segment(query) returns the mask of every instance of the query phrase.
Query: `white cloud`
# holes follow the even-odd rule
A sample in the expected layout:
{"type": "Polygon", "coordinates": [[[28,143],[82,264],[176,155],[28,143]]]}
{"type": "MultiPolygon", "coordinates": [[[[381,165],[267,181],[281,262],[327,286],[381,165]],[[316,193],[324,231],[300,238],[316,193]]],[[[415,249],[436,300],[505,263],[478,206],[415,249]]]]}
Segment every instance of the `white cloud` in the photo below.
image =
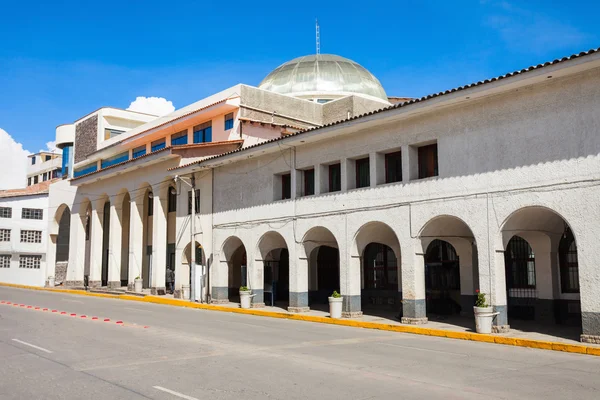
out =
{"type": "Polygon", "coordinates": [[[0,171],[4,171],[0,175],[0,189],[6,189],[21,188],[26,186],[27,164],[27,156],[31,153],[24,149],[21,143],[16,142],[6,131],[0,128],[0,171]]]}
{"type": "Polygon", "coordinates": [[[49,141],[51,142],[47,142],[46,145],[47,148],[45,149],[39,150],[42,151],[46,151],[55,153],[60,151],[56,146],[56,141],[49,141]]]}
{"type": "Polygon", "coordinates": [[[165,99],[161,97],[150,97],[138,96],[135,101],[131,102],[127,110],[135,111],[159,116],[163,116],[173,112],[175,109],[172,102],[165,99]]]}

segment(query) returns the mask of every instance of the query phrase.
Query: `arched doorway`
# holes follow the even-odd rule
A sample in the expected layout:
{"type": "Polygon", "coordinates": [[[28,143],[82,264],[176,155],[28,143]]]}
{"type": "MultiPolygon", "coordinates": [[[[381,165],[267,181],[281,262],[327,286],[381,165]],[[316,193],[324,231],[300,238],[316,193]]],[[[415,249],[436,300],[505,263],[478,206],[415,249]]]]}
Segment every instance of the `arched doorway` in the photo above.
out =
{"type": "Polygon", "coordinates": [[[289,252],[284,238],[279,233],[271,231],[264,234],[259,241],[258,248],[262,257],[263,277],[263,298],[266,305],[274,305],[287,309],[289,304],[289,252]]]}
{"type": "Polygon", "coordinates": [[[545,331],[544,326],[563,325],[565,328],[552,328],[556,334],[576,338],[581,334],[581,310],[579,288],[580,288],[576,237],[566,220],[555,211],[542,207],[526,207],[516,211],[507,218],[501,230],[504,249],[504,264],[508,317],[511,327],[518,329],[545,331]]]}
{"type": "MultiPolygon", "coordinates": [[[[213,286],[212,298],[218,302],[224,302],[228,300],[232,302],[239,302],[239,288],[243,286],[253,289],[253,283],[249,277],[248,260],[246,249],[242,241],[237,236],[231,236],[225,240],[222,249],[223,260],[216,275],[219,277],[226,273],[227,279],[226,293],[222,293],[222,285],[217,285],[213,286]]],[[[220,280],[225,284],[225,279],[220,280]]]]}
{"type": "Polygon", "coordinates": [[[312,227],[305,235],[303,239],[303,244],[308,270],[308,305],[313,308],[327,308],[328,298],[335,291],[340,292],[340,268],[338,243],[331,231],[324,227],[312,227]]]}
{"type": "MultiPolygon", "coordinates": [[[[199,242],[194,242],[194,254],[196,266],[197,282],[200,285],[196,287],[197,292],[196,294],[197,298],[203,298],[206,291],[206,286],[205,281],[202,277],[202,268],[205,264],[205,256],[203,248],[199,242]]],[[[181,278],[187,280],[182,284],[190,284],[190,296],[191,294],[192,277],[191,258],[191,246],[189,242],[184,249],[182,256],[182,265],[181,278]]],[[[175,281],[173,281],[173,285],[175,285],[175,281]]]]}
{"type": "Polygon", "coordinates": [[[454,247],[449,243],[443,240],[435,239],[428,246],[425,256],[425,272],[426,306],[427,312],[431,314],[444,315],[449,315],[461,313],[460,296],[460,265],[459,258],[454,247]]]}

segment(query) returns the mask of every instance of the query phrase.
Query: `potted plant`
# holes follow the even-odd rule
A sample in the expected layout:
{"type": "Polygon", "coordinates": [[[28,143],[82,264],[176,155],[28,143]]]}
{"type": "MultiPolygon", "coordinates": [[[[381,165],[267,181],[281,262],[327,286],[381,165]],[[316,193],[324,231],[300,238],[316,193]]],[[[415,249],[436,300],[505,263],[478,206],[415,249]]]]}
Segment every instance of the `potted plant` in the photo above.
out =
{"type": "Polygon", "coordinates": [[[342,317],[342,303],[343,299],[341,294],[340,294],[336,291],[335,290],[329,298],[330,317],[338,319],[342,317]]]}
{"type": "Polygon", "coordinates": [[[240,307],[243,309],[249,309],[251,306],[251,297],[252,297],[251,293],[252,293],[250,289],[249,288],[245,286],[241,286],[239,290],[240,298],[240,307]]]}
{"type": "Polygon", "coordinates": [[[485,294],[480,292],[479,290],[476,290],[476,302],[474,307],[474,311],[476,327],[476,333],[485,333],[487,334],[492,333],[492,323],[494,315],[493,307],[488,305],[486,299],[485,294]]]}
{"type": "Polygon", "coordinates": [[[137,276],[134,281],[134,292],[139,293],[143,292],[142,291],[143,282],[140,276],[137,276]]]}

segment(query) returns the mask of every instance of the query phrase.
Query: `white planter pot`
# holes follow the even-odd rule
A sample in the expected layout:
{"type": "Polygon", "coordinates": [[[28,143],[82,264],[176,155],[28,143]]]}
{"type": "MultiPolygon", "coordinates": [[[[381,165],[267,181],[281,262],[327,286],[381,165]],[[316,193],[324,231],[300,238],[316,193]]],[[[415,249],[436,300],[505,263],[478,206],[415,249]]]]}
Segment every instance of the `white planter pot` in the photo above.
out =
{"type": "Polygon", "coordinates": [[[184,299],[189,300],[190,298],[190,285],[181,285],[181,298],[184,299]]]}
{"type": "Polygon", "coordinates": [[[333,318],[338,319],[342,317],[342,307],[343,297],[338,298],[330,297],[329,298],[330,317],[333,318]]]}
{"type": "Polygon", "coordinates": [[[48,287],[54,287],[55,285],[55,278],[53,276],[49,276],[48,279],[48,287]]]}
{"type": "Polygon", "coordinates": [[[141,293],[143,288],[143,283],[142,279],[135,279],[134,282],[134,292],[139,293],[141,293]]]}
{"type": "Polygon", "coordinates": [[[249,290],[250,291],[239,291],[240,297],[240,307],[243,309],[249,309],[251,306],[251,300],[252,296],[251,293],[253,293],[249,290]]]}
{"type": "Polygon", "coordinates": [[[492,325],[494,314],[493,307],[473,307],[475,316],[476,330],[477,333],[489,334],[492,333],[492,325]]]}

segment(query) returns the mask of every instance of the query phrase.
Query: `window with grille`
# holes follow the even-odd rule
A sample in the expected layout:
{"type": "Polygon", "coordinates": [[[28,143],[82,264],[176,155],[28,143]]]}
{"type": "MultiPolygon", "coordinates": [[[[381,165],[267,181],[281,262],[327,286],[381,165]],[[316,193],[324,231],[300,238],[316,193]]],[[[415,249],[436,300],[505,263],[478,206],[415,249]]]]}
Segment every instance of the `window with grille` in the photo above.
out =
{"type": "Polygon", "coordinates": [[[580,293],[578,270],[578,266],[577,247],[574,236],[571,230],[567,227],[563,236],[559,244],[559,259],[561,279],[561,288],[563,293],[580,293]]]}
{"type": "Polygon", "coordinates": [[[534,253],[528,242],[524,239],[518,236],[513,236],[507,246],[505,253],[505,261],[507,284],[507,289],[536,289],[535,259],[534,253]]]}
{"type": "Polygon", "coordinates": [[[0,229],[0,242],[9,242],[11,238],[11,230],[9,229],[0,229]]]}
{"type": "MultiPolygon", "coordinates": [[[[196,189],[195,192],[195,212],[197,215],[200,211],[200,189],[196,189]]],[[[188,191],[188,215],[191,215],[192,209],[192,191],[188,191]]]]}
{"type": "Polygon", "coordinates": [[[19,268],[34,269],[40,269],[41,261],[41,256],[39,255],[21,255],[19,258],[19,268]]]}
{"type": "Polygon", "coordinates": [[[41,231],[29,230],[21,230],[21,236],[20,238],[22,243],[41,243],[42,233],[41,231]]]}
{"type": "Polygon", "coordinates": [[[438,168],[438,148],[437,144],[438,143],[424,146],[418,148],[418,155],[419,179],[431,177],[438,176],[439,173],[438,168]]]}
{"type": "Polygon", "coordinates": [[[33,219],[42,220],[43,218],[43,210],[41,209],[23,208],[22,211],[22,219],[33,219]]]}
{"type": "Polygon", "coordinates": [[[370,186],[370,172],[369,159],[367,156],[366,158],[360,159],[355,161],[356,171],[356,188],[361,188],[370,186]]]}
{"type": "Polygon", "coordinates": [[[0,218],[12,218],[12,208],[8,207],[0,207],[0,218]]]}
{"type": "Polygon", "coordinates": [[[11,256],[12,255],[0,255],[0,268],[10,268],[11,256]]]}
{"type": "Polygon", "coordinates": [[[398,290],[398,282],[397,259],[392,249],[385,245],[380,243],[371,243],[364,249],[363,260],[364,288],[371,290],[398,290]]]}

